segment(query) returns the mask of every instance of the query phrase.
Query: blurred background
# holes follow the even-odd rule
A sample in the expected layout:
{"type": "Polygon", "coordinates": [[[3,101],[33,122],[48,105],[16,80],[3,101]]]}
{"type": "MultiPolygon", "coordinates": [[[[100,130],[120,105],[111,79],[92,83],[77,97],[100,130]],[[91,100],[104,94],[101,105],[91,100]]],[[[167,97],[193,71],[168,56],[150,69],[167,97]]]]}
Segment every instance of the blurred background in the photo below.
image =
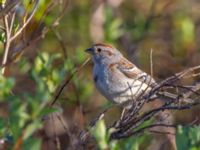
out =
{"type": "MultiPolygon", "coordinates": [[[[65,87],[53,107],[48,107],[62,86],[71,76],[75,70],[84,63],[89,56],[83,51],[95,43],[108,43],[114,46],[118,49],[131,61],[144,71],[150,73],[150,53],[153,49],[153,76],[158,82],[187,68],[200,64],[200,2],[196,0],[103,0],[60,0],[56,1],[46,0],[26,0],[22,1],[10,0],[11,1],[1,0],[1,18],[0,22],[1,26],[0,49],[0,61],[7,57],[6,66],[1,65],[1,70],[6,69],[0,76],[0,149],[41,149],[45,150],[62,149],[73,149],[78,142],[78,136],[82,130],[87,128],[90,121],[106,108],[112,105],[103,98],[99,93],[94,86],[92,76],[92,60],[79,70],[65,87]],[[21,28],[24,28],[17,37],[9,43],[8,57],[5,55],[6,45],[8,42],[5,29],[6,26],[5,21],[6,15],[10,24],[14,15],[11,35],[15,35],[21,28]],[[33,14],[30,21],[26,27],[22,27],[31,15],[33,14]]],[[[188,127],[187,130],[180,129],[179,136],[182,137],[178,146],[179,149],[184,150],[195,147],[198,150],[200,143],[200,133],[199,128],[191,132],[188,127]],[[198,137],[194,141],[193,132],[198,132],[198,137]]],[[[120,149],[148,149],[152,136],[147,133],[137,138],[135,137],[120,141],[117,148],[120,149]]],[[[190,123],[197,119],[200,114],[199,107],[187,110],[173,112],[175,122],[186,124],[190,123]]],[[[106,125],[110,124],[120,116],[121,108],[113,107],[107,114],[105,118],[106,125]]],[[[181,82],[187,83],[195,82],[195,79],[189,79],[181,82]]],[[[93,149],[96,146],[87,144],[87,149],[93,149]]]]}

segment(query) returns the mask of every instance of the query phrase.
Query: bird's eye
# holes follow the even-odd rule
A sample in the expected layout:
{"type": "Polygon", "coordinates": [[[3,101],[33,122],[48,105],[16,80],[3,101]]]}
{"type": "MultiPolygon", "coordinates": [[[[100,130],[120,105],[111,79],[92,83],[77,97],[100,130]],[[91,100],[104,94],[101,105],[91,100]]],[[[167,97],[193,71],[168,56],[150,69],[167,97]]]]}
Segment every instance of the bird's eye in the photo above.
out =
{"type": "Polygon", "coordinates": [[[102,51],[101,48],[98,48],[97,51],[100,52],[102,51]]]}

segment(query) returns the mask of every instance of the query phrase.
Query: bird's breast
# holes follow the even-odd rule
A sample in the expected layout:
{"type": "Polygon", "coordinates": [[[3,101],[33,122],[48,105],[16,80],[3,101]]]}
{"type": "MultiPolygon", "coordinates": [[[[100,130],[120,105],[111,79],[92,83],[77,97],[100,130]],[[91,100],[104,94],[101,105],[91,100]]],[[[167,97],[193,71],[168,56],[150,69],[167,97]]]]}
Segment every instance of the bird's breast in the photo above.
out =
{"type": "Polygon", "coordinates": [[[117,103],[122,103],[120,102],[121,98],[120,95],[123,94],[124,94],[124,81],[123,81],[119,78],[118,77],[113,75],[108,68],[105,67],[95,66],[93,72],[93,77],[95,84],[97,88],[104,97],[112,102],[117,103]]]}
{"type": "Polygon", "coordinates": [[[112,102],[119,104],[123,104],[129,102],[127,101],[133,100],[139,96],[141,92],[146,90],[148,87],[148,85],[141,82],[142,81],[132,79],[125,76],[117,69],[110,70],[110,69],[105,67],[99,66],[95,66],[93,71],[94,81],[97,88],[104,97],[112,102]]]}
{"type": "Polygon", "coordinates": [[[93,74],[93,79],[97,88],[103,96],[107,98],[109,100],[111,100],[112,99],[110,93],[111,88],[112,90],[111,83],[111,82],[108,71],[104,66],[99,66],[95,65],[94,67],[93,74]]]}

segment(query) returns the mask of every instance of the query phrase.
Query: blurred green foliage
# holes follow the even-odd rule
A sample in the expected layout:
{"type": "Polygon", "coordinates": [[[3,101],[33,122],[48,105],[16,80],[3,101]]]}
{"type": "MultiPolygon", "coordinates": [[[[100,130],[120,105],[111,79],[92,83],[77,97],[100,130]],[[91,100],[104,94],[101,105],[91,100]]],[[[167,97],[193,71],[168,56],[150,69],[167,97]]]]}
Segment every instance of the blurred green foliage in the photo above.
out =
{"type": "Polygon", "coordinates": [[[95,138],[97,142],[98,146],[100,150],[108,149],[109,145],[109,136],[106,130],[107,130],[105,124],[104,120],[99,120],[94,128],[91,128],[91,132],[92,134],[95,138]]]}
{"type": "MultiPolygon", "coordinates": [[[[43,123],[42,118],[49,114],[59,110],[47,106],[52,100],[54,96],[57,87],[64,79],[67,74],[71,74],[75,66],[74,62],[81,63],[83,62],[83,56],[78,57],[76,56],[70,60],[71,59],[67,59],[64,63],[63,68],[59,68],[55,67],[54,63],[63,57],[59,54],[50,55],[44,52],[42,53],[38,53],[38,57],[35,57],[33,65],[25,58],[21,58],[21,60],[17,66],[21,69],[18,71],[22,74],[29,74],[29,78],[35,83],[33,89],[34,92],[13,93],[13,88],[18,86],[14,78],[10,77],[5,77],[2,75],[0,75],[0,86],[2,90],[0,92],[1,102],[6,104],[8,108],[8,116],[0,117],[0,138],[6,141],[9,140],[10,145],[10,149],[17,144],[19,140],[23,140],[22,150],[23,149],[25,150],[30,148],[35,150],[36,149],[40,149],[41,143],[41,139],[33,137],[34,133],[39,129],[42,128],[43,123]],[[13,137],[8,139],[7,137],[13,137]]],[[[87,99],[91,92],[91,87],[84,83],[84,80],[81,85],[80,82],[81,81],[73,80],[72,81],[77,87],[77,91],[80,95],[80,99],[83,100],[87,99]]],[[[69,93],[69,95],[73,101],[77,101],[76,93],[69,93]]],[[[79,50],[76,51],[79,53],[79,50]]]]}
{"type": "Polygon", "coordinates": [[[41,140],[37,138],[33,138],[33,134],[42,127],[43,122],[41,118],[50,113],[57,111],[57,109],[49,108],[48,109],[47,105],[51,99],[53,91],[55,87],[51,84],[59,84],[62,79],[60,75],[62,71],[52,71],[52,63],[55,58],[60,57],[55,55],[51,57],[47,53],[42,53],[37,57],[35,59],[34,64],[31,69],[31,67],[26,67],[31,64],[24,59],[20,65],[20,67],[24,73],[30,73],[30,76],[33,82],[34,81],[36,86],[34,93],[29,92],[17,93],[18,94],[12,93],[14,86],[17,86],[13,78],[7,78],[0,75],[2,89],[0,93],[1,97],[1,101],[8,104],[8,118],[1,117],[0,121],[0,125],[2,126],[0,134],[1,139],[7,140],[7,136],[12,136],[12,141],[8,141],[14,144],[13,146],[21,140],[23,141],[22,149],[26,149],[31,146],[32,149],[39,149],[41,144],[41,140]]]}
{"type": "Polygon", "coordinates": [[[105,34],[105,41],[109,43],[114,43],[115,40],[119,39],[119,37],[123,35],[122,23],[123,23],[121,19],[114,16],[112,9],[108,7],[107,6],[104,13],[105,15],[105,22],[104,26],[105,34]]]}
{"type": "Polygon", "coordinates": [[[199,150],[200,148],[200,126],[188,127],[179,126],[178,128],[176,137],[177,145],[178,150],[199,150]]]}

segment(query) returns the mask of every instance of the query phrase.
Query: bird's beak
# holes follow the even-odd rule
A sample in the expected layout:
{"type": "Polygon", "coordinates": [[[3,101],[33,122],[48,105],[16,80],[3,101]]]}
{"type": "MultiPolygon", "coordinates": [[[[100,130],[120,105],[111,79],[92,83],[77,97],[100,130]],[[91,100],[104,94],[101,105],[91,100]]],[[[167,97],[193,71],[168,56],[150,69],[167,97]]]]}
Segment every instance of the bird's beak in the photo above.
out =
{"type": "Polygon", "coordinates": [[[94,48],[92,47],[87,49],[84,51],[90,54],[94,54],[94,48]]]}

